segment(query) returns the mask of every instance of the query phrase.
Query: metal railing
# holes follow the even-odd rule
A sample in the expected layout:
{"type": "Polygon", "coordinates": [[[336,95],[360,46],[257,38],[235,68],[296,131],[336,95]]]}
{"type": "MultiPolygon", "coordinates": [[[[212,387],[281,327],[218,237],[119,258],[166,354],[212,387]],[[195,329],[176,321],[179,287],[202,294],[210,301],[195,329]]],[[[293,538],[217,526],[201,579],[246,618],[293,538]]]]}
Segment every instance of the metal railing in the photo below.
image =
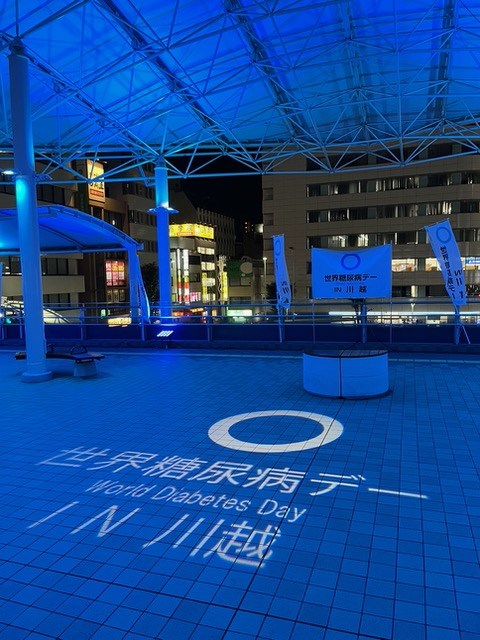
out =
{"type": "MultiPolygon", "coordinates": [[[[390,344],[398,342],[480,343],[480,298],[472,298],[461,309],[454,309],[448,298],[408,299],[393,298],[366,302],[327,300],[294,302],[288,311],[279,310],[272,301],[260,301],[248,304],[241,302],[199,304],[193,305],[173,305],[171,316],[161,318],[159,308],[153,305],[150,318],[142,318],[139,309],[119,304],[52,305],[44,311],[46,339],[150,341],[157,339],[160,328],[173,330],[173,340],[210,342],[227,340],[281,342],[380,342],[390,344]]],[[[21,306],[6,305],[0,308],[0,340],[24,340],[23,310],[21,306]]]]}

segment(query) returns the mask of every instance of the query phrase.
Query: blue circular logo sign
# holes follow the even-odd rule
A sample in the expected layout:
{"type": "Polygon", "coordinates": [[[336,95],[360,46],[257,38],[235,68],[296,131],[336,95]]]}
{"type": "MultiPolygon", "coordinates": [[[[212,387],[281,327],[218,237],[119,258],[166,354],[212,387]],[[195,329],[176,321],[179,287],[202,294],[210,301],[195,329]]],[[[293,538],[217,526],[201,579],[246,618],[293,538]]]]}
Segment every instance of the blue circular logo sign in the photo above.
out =
{"type": "Polygon", "coordinates": [[[361,261],[360,256],[355,253],[348,253],[342,257],[341,261],[341,265],[345,270],[350,271],[356,269],[359,265],[361,261]]]}
{"type": "Polygon", "coordinates": [[[450,241],[452,236],[452,235],[451,231],[447,228],[445,227],[441,227],[436,230],[436,236],[439,242],[445,243],[450,241]]]}

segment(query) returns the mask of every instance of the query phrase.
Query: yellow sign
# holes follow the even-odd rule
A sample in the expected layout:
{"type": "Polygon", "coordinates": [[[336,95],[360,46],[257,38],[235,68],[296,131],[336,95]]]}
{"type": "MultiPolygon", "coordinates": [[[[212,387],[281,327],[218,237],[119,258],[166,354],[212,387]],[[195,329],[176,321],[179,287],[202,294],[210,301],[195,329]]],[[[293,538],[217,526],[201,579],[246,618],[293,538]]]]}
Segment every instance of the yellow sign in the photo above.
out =
{"type": "Polygon", "coordinates": [[[206,272],[202,272],[201,275],[201,283],[202,297],[202,301],[208,301],[208,288],[207,281],[208,277],[206,272]]]}
{"type": "Polygon", "coordinates": [[[222,271],[220,275],[221,281],[221,293],[220,297],[222,302],[228,301],[228,275],[226,271],[222,271]]]}
{"type": "MultiPolygon", "coordinates": [[[[98,181],[96,182],[92,182],[88,184],[88,196],[90,200],[94,200],[99,201],[105,203],[105,183],[102,181],[98,181]]],[[[90,160],[87,160],[87,178],[92,179],[104,174],[104,168],[102,164],[98,162],[94,162],[90,160]]]]}
{"type": "Polygon", "coordinates": [[[131,324],[131,320],[130,316],[113,316],[107,318],[107,322],[108,326],[126,326],[130,324],[131,324]]]}
{"type": "Polygon", "coordinates": [[[170,237],[196,237],[214,240],[214,228],[204,225],[196,223],[183,223],[181,224],[175,224],[169,225],[169,233],[170,237]]]}

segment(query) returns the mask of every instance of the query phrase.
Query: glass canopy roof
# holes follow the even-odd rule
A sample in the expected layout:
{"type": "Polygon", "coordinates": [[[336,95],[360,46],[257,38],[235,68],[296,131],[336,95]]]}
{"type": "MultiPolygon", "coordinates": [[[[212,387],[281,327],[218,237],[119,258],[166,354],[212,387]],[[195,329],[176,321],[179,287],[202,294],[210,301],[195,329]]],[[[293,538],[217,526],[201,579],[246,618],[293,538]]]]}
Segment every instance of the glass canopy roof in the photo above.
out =
{"type": "MultiPolygon", "coordinates": [[[[318,171],[339,172],[368,150],[390,163],[405,164],[418,161],[422,150],[440,139],[455,141],[459,153],[478,153],[480,105],[480,0],[179,0],[0,0],[1,91],[0,150],[6,163],[12,153],[8,66],[9,45],[19,35],[30,58],[31,93],[37,158],[47,161],[47,172],[78,158],[124,159],[123,169],[135,166],[141,176],[142,165],[164,156],[172,176],[218,175],[222,170],[218,158],[234,160],[239,172],[282,172],[284,160],[299,152],[318,165],[318,171]]],[[[121,179],[118,167],[105,175],[106,179],[121,179]]]]}
{"type": "MultiPolygon", "coordinates": [[[[58,205],[37,207],[39,230],[40,249],[42,254],[61,254],[107,252],[126,251],[130,249],[136,252],[142,248],[141,244],[111,225],[88,214],[69,207],[58,205]]],[[[0,209],[0,256],[20,255],[20,244],[16,209],[0,209]]]]}

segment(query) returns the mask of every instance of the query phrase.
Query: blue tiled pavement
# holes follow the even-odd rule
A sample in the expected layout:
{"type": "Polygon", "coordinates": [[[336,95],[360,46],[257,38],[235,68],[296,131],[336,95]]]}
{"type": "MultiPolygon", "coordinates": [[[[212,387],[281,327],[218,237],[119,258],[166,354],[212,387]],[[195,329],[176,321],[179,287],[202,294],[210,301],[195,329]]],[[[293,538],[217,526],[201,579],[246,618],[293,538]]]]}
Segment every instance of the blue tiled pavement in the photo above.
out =
{"type": "Polygon", "coordinates": [[[19,380],[26,363],[14,361],[12,353],[0,352],[1,400],[0,638],[8,640],[190,640],[480,640],[480,590],[478,554],[480,514],[479,482],[480,358],[389,356],[391,394],[378,399],[347,401],[315,397],[302,390],[302,355],[282,352],[254,353],[167,350],[137,353],[110,353],[99,365],[96,379],[74,379],[69,362],[53,361],[54,378],[50,382],[29,385],[19,380]]]}

